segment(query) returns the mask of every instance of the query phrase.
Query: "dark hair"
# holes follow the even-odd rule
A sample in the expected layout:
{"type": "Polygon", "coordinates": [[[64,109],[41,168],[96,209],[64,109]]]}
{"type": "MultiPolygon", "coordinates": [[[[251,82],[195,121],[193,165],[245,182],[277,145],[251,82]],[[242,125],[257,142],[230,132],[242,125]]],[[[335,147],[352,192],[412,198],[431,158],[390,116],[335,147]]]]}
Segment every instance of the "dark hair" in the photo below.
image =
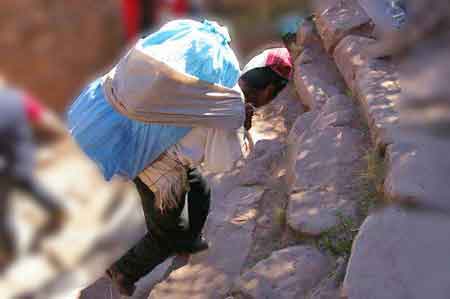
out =
{"type": "Polygon", "coordinates": [[[287,84],[288,80],[282,77],[275,72],[269,67],[263,67],[259,68],[256,68],[249,71],[240,78],[245,81],[249,87],[260,90],[266,88],[270,83],[276,87],[276,93],[280,92],[287,84]]]}

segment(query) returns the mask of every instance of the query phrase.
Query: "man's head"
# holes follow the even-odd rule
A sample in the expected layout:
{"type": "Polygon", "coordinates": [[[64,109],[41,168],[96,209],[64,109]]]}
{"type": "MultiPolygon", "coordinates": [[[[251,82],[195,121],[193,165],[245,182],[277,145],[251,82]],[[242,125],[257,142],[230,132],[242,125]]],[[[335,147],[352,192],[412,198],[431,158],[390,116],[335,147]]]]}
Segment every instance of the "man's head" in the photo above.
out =
{"type": "Polygon", "coordinates": [[[284,48],[277,48],[267,50],[253,58],[244,69],[243,73],[239,81],[239,84],[245,96],[246,102],[258,108],[271,102],[286,85],[290,78],[292,70],[292,64],[288,50],[284,48]]]}
{"type": "Polygon", "coordinates": [[[239,80],[239,84],[245,96],[246,102],[251,104],[257,108],[265,105],[271,102],[286,85],[288,80],[280,76],[268,67],[254,69],[244,74],[239,80]]]}

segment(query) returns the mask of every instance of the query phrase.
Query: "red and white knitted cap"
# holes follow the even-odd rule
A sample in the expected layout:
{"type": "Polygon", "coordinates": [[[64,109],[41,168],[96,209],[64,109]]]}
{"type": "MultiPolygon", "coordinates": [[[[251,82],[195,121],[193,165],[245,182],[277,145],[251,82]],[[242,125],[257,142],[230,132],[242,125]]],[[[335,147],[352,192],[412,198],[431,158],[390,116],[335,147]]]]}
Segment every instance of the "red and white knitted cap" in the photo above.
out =
{"type": "Polygon", "coordinates": [[[243,75],[251,70],[258,68],[266,67],[270,67],[273,71],[285,79],[290,80],[292,72],[293,66],[290,54],[287,48],[271,48],[273,49],[268,49],[251,59],[251,60],[244,68],[242,74],[243,75]]]}

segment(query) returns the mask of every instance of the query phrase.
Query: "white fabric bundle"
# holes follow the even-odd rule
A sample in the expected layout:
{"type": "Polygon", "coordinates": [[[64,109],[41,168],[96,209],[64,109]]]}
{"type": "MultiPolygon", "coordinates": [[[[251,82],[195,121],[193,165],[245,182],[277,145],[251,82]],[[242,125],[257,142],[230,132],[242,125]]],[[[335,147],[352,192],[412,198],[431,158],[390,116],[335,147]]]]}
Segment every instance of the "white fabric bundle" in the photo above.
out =
{"type": "Polygon", "coordinates": [[[226,129],[237,129],[241,127],[245,119],[244,97],[238,86],[233,89],[206,82],[186,74],[177,71],[166,64],[152,57],[143,48],[138,45],[130,51],[106,77],[104,84],[104,90],[108,100],[120,113],[132,119],[143,122],[190,127],[202,127],[226,129]]]}

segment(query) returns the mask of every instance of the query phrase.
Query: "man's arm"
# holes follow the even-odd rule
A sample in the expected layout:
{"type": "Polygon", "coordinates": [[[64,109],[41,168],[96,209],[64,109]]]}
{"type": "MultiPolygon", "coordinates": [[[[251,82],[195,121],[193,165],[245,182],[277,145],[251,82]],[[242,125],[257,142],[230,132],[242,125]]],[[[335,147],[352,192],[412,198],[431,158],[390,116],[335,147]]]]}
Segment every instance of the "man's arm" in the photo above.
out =
{"type": "Polygon", "coordinates": [[[254,114],[255,108],[251,103],[246,103],[245,108],[246,117],[244,125],[244,127],[247,131],[251,129],[252,127],[252,119],[254,114]]]}

